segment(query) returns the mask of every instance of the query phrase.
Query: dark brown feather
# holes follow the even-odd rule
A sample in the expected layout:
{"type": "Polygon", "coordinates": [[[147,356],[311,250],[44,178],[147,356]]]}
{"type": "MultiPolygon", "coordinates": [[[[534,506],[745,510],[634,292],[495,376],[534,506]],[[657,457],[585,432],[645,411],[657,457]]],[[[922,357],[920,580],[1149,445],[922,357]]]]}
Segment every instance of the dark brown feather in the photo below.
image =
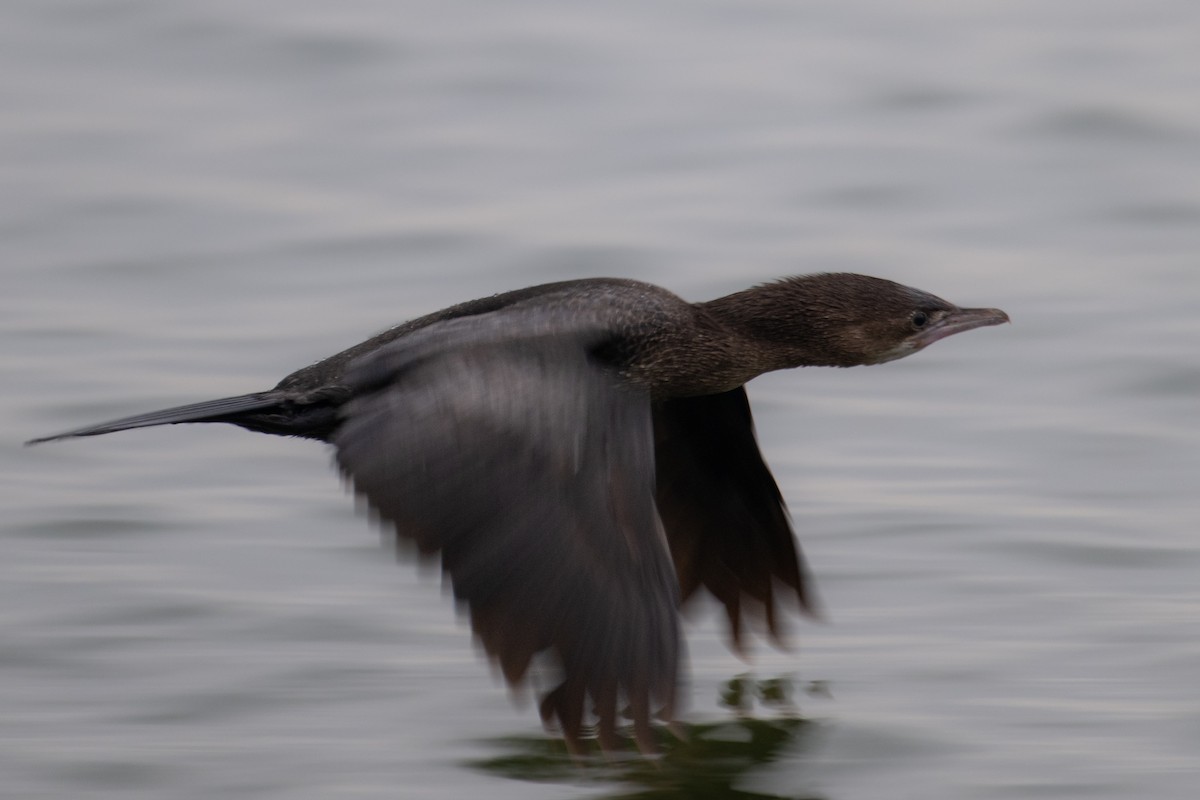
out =
{"type": "Polygon", "coordinates": [[[655,408],[657,503],[679,577],[683,599],[689,599],[703,586],[724,606],[735,646],[742,648],[744,624],[750,618],[761,618],[772,635],[779,638],[783,633],[777,606],[789,598],[811,614],[817,611],[810,579],[794,537],[783,498],[757,447],[746,390],[740,388],[724,393],[665,401],[655,408]]]}

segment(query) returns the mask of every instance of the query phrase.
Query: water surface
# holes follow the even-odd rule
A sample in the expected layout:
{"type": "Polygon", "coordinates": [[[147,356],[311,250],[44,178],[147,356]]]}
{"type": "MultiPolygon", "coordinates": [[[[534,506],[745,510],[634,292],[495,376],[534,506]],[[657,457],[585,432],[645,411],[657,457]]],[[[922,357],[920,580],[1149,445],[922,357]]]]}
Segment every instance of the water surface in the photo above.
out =
{"type": "MultiPolygon", "coordinates": [[[[0,15],[0,369],[2,373],[0,651],[0,794],[13,797],[583,797],[628,792],[595,772],[516,781],[477,766],[540,734],[533,707],[515,707],[475,653],[435,577],[399,566],[342,492],[323,447],[218,428],[177,427],[24,450],[23,439],[113,416],[267,387],[288,372],[401,320],[459,300],[538,282],[604,274],[646,279],[700,300],[784,274],[858,270],[924,288],[963,304],[1005,307],[1015,324],[957,337],[911,359],[870,369],[798,371],[761,378],[750,387],[763,448],[787,497],[831,622],[798,625],[795,652],[756,648],[754,676],[826,682],[830,696],[798,695],[805,732],[737,781],[738,790],[791,798],[1192,798],[1200,779],[1200,541],[1200,233],[1200,67],[1191,2],[746,2],[566,5],[548,2],[117,2],[13,0],[0,15]]],[[[727,681],[749,668],[727,652],[711,614],[691,629],[690,722],[729,720],[718,700],[727,681]]]]}

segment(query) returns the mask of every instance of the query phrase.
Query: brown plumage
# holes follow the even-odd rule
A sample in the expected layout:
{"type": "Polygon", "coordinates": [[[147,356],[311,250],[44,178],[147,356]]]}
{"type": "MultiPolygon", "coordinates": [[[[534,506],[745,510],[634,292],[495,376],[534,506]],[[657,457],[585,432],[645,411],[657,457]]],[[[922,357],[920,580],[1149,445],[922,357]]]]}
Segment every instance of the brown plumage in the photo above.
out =
{"type": "Polygon", "coordinates": [[[385,522],[427,554],[438,554],[477,636],[510,685],[525,682],[532,662],[546,655],[558,665],[561,683],[543,697],[542,712],[575,748],[589,719],[595,719],[602,746],[614,746],[619,709],[628,705],[639,745],[650,749],[650,717],[672,715],[680,669],[679,605],[705,588],[724,606],[734,645],[740,648],[747,622],[759,622],[777,637],[784,608],[815,609],[810,580],[792,533],[781,494],[759,452],[743,383],[766,371],[803,366],[856,366],[898,359],[952,333],[1008,321],[997,309],[963,309],[919,290],[861,275],[826,274],[792,278],[693,305],[658,287],[630,280],[594,279],[543,285],[464,303],[404,324],[284,378],[274,389],[131,417],[32,441],[95,435],[132,428],[189,422],[226,422],[256,431],[318,439],[335,445],[339,466],[385,522]]]}

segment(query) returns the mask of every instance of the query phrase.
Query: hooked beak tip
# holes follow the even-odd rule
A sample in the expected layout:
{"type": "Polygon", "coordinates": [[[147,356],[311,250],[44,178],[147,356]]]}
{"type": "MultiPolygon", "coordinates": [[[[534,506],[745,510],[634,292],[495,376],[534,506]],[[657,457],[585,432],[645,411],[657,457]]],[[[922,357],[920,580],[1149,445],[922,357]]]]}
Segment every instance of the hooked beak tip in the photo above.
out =
{"type": "Polygon", "coordinates": [[[953,322],[958,330],[965,330],[1001,324],[1012,323],[1009,315],[1001,309],[993,308],[967,308],[955,310],[947,319],[953,322]]]}
{"type": "Polygon", "coordinates": [[[952,335],[977,328],[1009,323],[1011,319],[1003,310],[992,308],[956,308],[939,321],[939,323],[922,332],[918,339],[920,347],[925,347],[934,342],[952,335]]]}

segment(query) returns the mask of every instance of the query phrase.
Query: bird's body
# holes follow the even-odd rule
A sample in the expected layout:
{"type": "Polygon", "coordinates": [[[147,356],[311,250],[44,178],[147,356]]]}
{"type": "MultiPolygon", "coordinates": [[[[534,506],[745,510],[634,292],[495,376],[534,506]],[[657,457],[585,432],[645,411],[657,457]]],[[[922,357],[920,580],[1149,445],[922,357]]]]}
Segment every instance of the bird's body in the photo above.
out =
{"type": "Polygon", "coordinates": [[[562,682],[542,700],[543,717],[558,721],[569,743],[576,744],[590,709],[603,745],[612,746],[619,705],[628,703],[639,742],[646,744],[653,707],[672,708],[679,669],[678,605],[704,587],[724,605],[736,646],[746,621],[760,620],[775,635],[786,597],[812,611],[811,591],[779,491],[758,450],[743,384],[762,372],[800,366],[850,366],[894,360],[952,333],[1008,320],[998,309],[963,309],[915,289],[860,275],[832,274],[786,279],[705,303],[690,304],[664,289],[632,280],[592,279],[539,286],[463,303],[398,326],[284,378],[271,390],[145,414],[49,437],[54,439],[181,422],[227,422],[255,431],[319,439],[334,444],[340,466],[385,521],[426,553],[439,553],[459,599],[469,607],[473,629],[512,685],[522,682],[534,657],[548,652],[561,667],[562,682]]]}

